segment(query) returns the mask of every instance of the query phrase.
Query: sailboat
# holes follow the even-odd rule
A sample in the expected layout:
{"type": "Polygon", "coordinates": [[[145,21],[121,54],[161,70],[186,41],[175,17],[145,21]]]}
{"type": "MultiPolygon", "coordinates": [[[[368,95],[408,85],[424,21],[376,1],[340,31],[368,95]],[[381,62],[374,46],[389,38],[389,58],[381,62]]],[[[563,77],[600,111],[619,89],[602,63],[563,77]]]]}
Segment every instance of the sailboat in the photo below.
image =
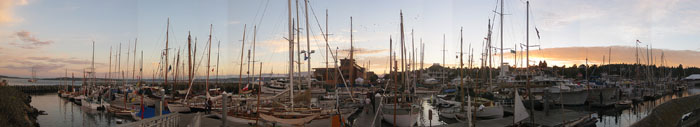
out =
{"type": "Polygon", "coordinates": [[[28,78],[28,82],[32,83],[37,82],[36,75],[35,67],[32,67],[31,70],[31,76],[32,76],[29,80],[28,78]]]}
{"type": "MultiPolygon", "coordinates": [[[[404,80],[401,83],[403,83],[405,91],[403,92],[397,90],[398,88],[397,84],[399,83],[397,80],[394,80],[394,91],[388,94],[382,95],[386,98],[395,98],[393,99],[387,99],[383,102],[381,111],[383,120],[388,122],[396,126],[405,127],[412,126],[417,123],[420,112],[420,106],[414,103],[418,98],[413,94],[408,91],[411,86],[407,78],[408,76],[405,64],[404,65],[406,51],[404,51],[405,43],[404,35],[403,18],[403,14],[404,13],[400,12],[401,28],[401,53],[402,57],[401,66],[403,73],[402,75],[404,80]]],[[[398,70],[398,65],[397,67],[393,69],[398,70]]],[[[394,79],[397,79],[396,76],[394,79]]]]}

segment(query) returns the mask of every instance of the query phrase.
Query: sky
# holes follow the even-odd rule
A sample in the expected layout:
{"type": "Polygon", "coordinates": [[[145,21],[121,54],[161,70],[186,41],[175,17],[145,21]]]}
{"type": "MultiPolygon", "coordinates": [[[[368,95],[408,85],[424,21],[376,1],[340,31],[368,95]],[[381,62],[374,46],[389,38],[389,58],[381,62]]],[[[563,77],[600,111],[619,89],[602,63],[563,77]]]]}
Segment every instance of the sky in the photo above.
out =
{"type": "MultiPolygon", "coordinates": [[[[338,58],[349,58],[351,20],[355,56],[360,65],[369,65],[370,70],[383,74],[388,67],[389,37],[393,40],[395,50],[400,40],[400,13],[403,13],[405,42],[408,49],[420,49],[421,42],[425,44],[424,66],[443,62],[443,50],[446,65],[453,67],[460,61],[456,58],[460,50],[460,28],[462,32],[463,52],[467,53],[472,45],[474,66],[479,66],[489,22],[494,23],[492,45],[498,49],[502,38],[504,50],[504,63],[515,64],[513,55],[509,50],[517,46],[517,54],[523,51],[519,45],[526,42],[526,27],[529,26],[530,64],[545,59],[552,65],[584,64],[589,58],[589,64],[603,64],[603,57],[610,58],[611,63],[635,63],[635,51],[641,50],[641,59],[646,58],[646,47],[651,45],[654,64],[700,66],[700,53],[700,8],[700,1],[692,0],[591,0],[587,1],[569,0],[532,0],[527,14],[525,0],[503,0],[503,20],[494,12],[501,12],[500,0],[477,0],[471,1],[449,0],[388,0],[384,1],[364,0],[310,0],[308,6],[308,30],[306,25],[304,1],[292,0],[292,15],[296,23],[298,6],[301,46],[305,51],[308,31],[310,49],[316,51],[310,56],[312,68],[325,67],[326,48],[322,31],[328,31],[330,48],[338,51],[338,58]],[[327,9],[329,22],[325,21],[327,9]],[[526,14],[530,16],[526,26],[526,14]]],[[[196,51],[197,75],[206,77],[209,35],[211,26],[211,68],[219,68],[219,75],[238,75],[242,67],[244,75],[251,64],[247,64],[247,50],[252,50],[255,40],[255,73],[259,72],[262,64],[262,72],[280,74],[288,72],[288,2],[283,0],[217,0],[199,1],[177,0],[118,0],[96,1],[74,0],[0,0],[0,75],[30,77],[32,68],[37,71],[37,77],[56,77],[74,73],[79,77],[84,69],[91,67],[94,41],[94,63],[98,77],[104,77],[111,70],[114,76],[117,69],[128,73],[141,65],[141,52],[143,52],[143,78],[151,78],[159,65],[165,65],[160,59],[168,41],[169,64],[173,64],[179,50],[181,60],[186,59],[187,37],[189,32],[197,45],[196,51]],[[244,63],[241,67],[241,52],[245,30],[244,63]],[[134,47],[136,47],[136,65],[134,65],[134,47]],[[119,53],[122,60],[116,59],[119,53]]],[[[492,54],[494,63],[500,62],[498,54],[492,54]]],[[[307,69],[307,62],[303,60],[302,71],[307,69]]],[[[469,54],[465,54],[465,62],[469,54]]]]}

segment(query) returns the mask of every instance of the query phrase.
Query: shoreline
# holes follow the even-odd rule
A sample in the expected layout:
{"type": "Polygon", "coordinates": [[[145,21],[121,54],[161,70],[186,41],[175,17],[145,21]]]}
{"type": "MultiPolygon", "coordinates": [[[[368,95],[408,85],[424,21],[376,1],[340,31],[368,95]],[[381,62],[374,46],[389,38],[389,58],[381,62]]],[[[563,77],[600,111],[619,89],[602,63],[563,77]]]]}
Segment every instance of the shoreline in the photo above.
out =
{"type": "Polygon", "coordinates": [[[36,119],[40,115],[40,111],[34,107],[30,105],[31,101],[31,96],[14,88],[10,87],[2,86],[0,89],[0,111],[3,111],[5,115],[0,115],[0,124],[4,126],[11,126],[32,127],[36,126],[36,127],[40,126],[36,119]]]}

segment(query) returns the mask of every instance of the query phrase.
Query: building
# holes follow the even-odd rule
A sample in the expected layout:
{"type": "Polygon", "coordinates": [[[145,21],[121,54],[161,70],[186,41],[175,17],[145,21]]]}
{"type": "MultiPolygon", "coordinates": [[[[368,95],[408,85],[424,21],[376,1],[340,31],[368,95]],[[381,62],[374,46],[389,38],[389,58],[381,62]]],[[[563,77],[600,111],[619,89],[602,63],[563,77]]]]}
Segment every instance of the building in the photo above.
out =
{"type": "Polygon", "coordinates": [[[364,68],[356,64],[355,59],[341,59],[339,68],[342,73],[342,79],[336,68],[313,68],[314,72],[313,74],[314,78],[320,81],[326,81],[326,84],[341,84],[343,79],[352,84],[366,84],[370,83],[368,79],[372,77],[377,77],[373,72],[369,72],[364,68]],[[355,79],[359,79],[357,78],[361,78],[366,82],[359,83],[355,83],[355,79]],[[352,73],[352,78],[350,73],[353,69],[355,73],[352,73]]]}
{"type": "Polygon", "coordinates": [[[450,80],[448,79],[449,73],[448,68],[446,68],[442,66],[438,63],[434,63],[434,64],[426,69],[427,73],[427,77],[424,77],[424,79],[428,79],[432,78],[440,82],[449,82],[450,80]]]}

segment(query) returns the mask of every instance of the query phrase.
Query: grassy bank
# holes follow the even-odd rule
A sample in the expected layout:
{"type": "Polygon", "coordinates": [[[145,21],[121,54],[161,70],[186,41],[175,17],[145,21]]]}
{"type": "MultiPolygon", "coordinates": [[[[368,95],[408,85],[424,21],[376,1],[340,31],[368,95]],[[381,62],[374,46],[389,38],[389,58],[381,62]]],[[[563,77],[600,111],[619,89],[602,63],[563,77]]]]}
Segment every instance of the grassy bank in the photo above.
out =
{"type": "Polygon", "coordinates": [[[31,99],[29,95],[10,87],[0,87],[0,111],[2,111],[2,115],[0,115],[0,126],[13,127],[27,127],[40,126],[36,121],[39,114],[38,110],[30,105],[31,99]]]}

